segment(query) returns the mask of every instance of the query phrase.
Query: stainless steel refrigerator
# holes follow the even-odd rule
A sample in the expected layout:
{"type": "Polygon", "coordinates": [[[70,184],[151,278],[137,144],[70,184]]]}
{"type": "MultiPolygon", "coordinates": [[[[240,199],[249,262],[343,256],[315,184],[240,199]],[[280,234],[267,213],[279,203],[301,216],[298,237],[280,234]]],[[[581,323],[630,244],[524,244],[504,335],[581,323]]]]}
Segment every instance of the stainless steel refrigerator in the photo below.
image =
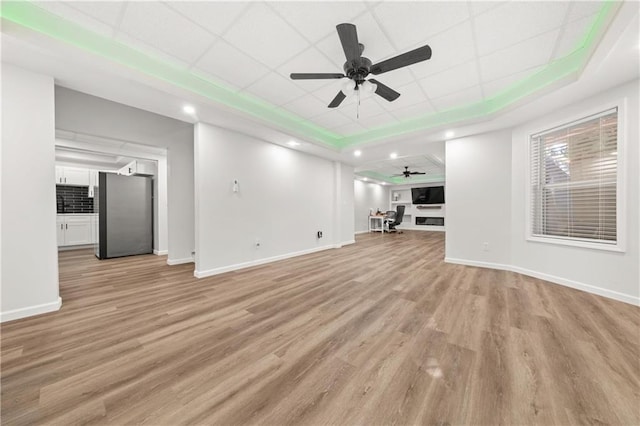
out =
{"type": "Polygon", "coordinates": [[[98,242],[96,246],[96,256],[101,259],[153,253],[153,181],[151,177],[143,176],[127,176],[100,172],[96,194],[99,229],[98,234],[98,242]]]}

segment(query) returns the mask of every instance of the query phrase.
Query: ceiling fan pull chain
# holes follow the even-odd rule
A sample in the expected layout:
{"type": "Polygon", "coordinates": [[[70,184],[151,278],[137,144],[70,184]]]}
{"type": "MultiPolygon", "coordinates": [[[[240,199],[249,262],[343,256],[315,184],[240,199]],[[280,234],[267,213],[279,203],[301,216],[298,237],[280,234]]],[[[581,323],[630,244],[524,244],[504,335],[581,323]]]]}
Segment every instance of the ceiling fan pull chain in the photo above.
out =
{"type": "Polygon", "coordinates": [[[357,119],[359,119],[359,115],[360,99],[360,90],[357,90],[357,119]]]}

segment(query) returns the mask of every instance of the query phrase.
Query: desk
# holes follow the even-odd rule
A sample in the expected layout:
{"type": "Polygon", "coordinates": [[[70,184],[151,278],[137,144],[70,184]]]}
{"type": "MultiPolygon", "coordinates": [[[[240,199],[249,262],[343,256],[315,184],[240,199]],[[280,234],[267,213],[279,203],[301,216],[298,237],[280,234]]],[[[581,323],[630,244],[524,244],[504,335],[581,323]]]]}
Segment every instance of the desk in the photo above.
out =
{"type": "Polygon", "coordinates": [[[386,216],[382,215],[371,215],[373,216],[369,216],[369,232],[384,232],[385,230],[385,222],[386,216]]]}

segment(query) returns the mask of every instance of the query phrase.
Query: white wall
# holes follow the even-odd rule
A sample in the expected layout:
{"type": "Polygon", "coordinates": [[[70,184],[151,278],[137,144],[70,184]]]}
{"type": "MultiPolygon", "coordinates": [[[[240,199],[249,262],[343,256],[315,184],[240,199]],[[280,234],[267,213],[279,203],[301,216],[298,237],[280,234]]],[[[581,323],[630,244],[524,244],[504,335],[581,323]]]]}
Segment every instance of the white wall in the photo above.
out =
{"type": "Polygon", "coordinates": [[[2,201],[1,236],[1,320],[6,321],[59,309],[61,302],[59,296],[56,233],[55,172],[54,82],[53,78],[37,74],[2,63],[2,90],[1,197],[2,201]]]}
{"type": "Polygon", "coordinates": [[[195,129],[196,254],[196,276],[205,276],[294,255],[342,245],[344,239],[353,240],[352,228],[352,186],[345,187],[344,180],[353,180],[353,170],[330,161],[258,140],[252,137],[199,122],[195,129]],[[233,180],[238,180],[239,192],[233,192],[233,180]],[[324,237],[319,240],[316,236],[316,231],[323,231],[324,237]],[[258,239],[261,247],[255,247],[258,239]],[[335,211],[341,211],[338,218],[335,211]],[[341,215],[349,215],[346,220],[341,215]]]}
{"type": "Polygon", "coordinates": [[[514,129],[512,144],[512,262],[515,267],[527,271],[532,271],[551,280],[636,304],[640,303],[640,289],[639,210],[640,182],[638,158],[640,132],[638,127],[640,114],[638,106],[639,85],[637,80],[629,83],[547,115],[514,129]],[[548,128],[550,124],[571,120],[610,102],[625,98],[627,102],[626,123],[626,154],[624,158],[627,162],[626,191],[626,253],[620,253],[534,242],[525,240],[526,174],[528,134],[548,128]]]}
{"type": "Polygon", "coordinates": [[[508,132],[500,131],[447,142],[446,162],[447,206],[446,261],[511,270],[630,303],[640,304],[640,214],[639,113],[638,100],[639,82],[634,81],[526,123],[508,132]],[[626,249],[623,253],[526,241],[526,179],[528,156],[528,138],[530,134],[589,114],[601,107],[626,98],[625,130],[626,152],[622,158],[627,162],[625,185],[626,207],[624,211],[626,219],[621,231],[626,238],[626,249]],[[489,252],[484,252],[481,246],[485,242],[489,242],[489,252]]]}
{"type": "Polygon", "coordinates": [[[336,191],[336,198],[339,204],[339,209],[337,212],[337,220],[340,225],[340,229],[339,238],[335,244],[349,244],[354,243],[355,225],[353,217],[354,208],[355,208],[353,180],[354,180],[354,168],[345,164],[334,162],[335,166],[340,168],[339,191],[336,191]]]}
{"type": "Polygon", "coordinates": [[[504,130],[448,141],[446,145],[446,261],[462,261],[470,263],[510,264],[511,178],[511,130],[504,130]],[[488,251],[484,246],[488,243],[488,251]]]}
{"type": "MultiPolygon", "coordinates": [[[[146,111],[60,87],[56,87],[56,128],[61,130],[154,146],[167,149],[167,183],[168,262],[172,264],[192,261],[191,253],[195,248],[194,235],[193,140],[193,125],[146,111]]],[[[159,168],[158,178],[162,179],[164,168],[159,168]]]]}
{"type": "Polygon", "coordinates": [[[374,183],[366,182],[359,180],[353,180],[354,206],[355,233],[368,231],[368,219],[371,209],[375,213],[377,209],[384,211],[389,210],[389,187],[374,183]]]}

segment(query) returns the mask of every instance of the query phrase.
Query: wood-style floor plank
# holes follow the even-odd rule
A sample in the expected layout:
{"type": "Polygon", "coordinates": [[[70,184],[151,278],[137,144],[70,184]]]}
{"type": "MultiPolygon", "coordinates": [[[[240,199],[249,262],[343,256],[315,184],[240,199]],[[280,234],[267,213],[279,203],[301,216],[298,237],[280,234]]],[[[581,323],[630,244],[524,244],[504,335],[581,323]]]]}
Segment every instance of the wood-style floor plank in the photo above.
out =
{"type": "Polygon", "coordinates": [[[87,250],[60,252],[60,282],[63,305],[59,312],[1,324],[1,419],[3,425],[68,424],[380,425],[465,424],[473,425],[516,424],[640,424],[640,308],[513,273],[444,263],[444,234],[426,232],[407,232],[388,235],[359,235],[354,245],[198,280],[193,277],[193,265],[166,266],[164,257],[144,256],[99,261],[87,250]]]}

